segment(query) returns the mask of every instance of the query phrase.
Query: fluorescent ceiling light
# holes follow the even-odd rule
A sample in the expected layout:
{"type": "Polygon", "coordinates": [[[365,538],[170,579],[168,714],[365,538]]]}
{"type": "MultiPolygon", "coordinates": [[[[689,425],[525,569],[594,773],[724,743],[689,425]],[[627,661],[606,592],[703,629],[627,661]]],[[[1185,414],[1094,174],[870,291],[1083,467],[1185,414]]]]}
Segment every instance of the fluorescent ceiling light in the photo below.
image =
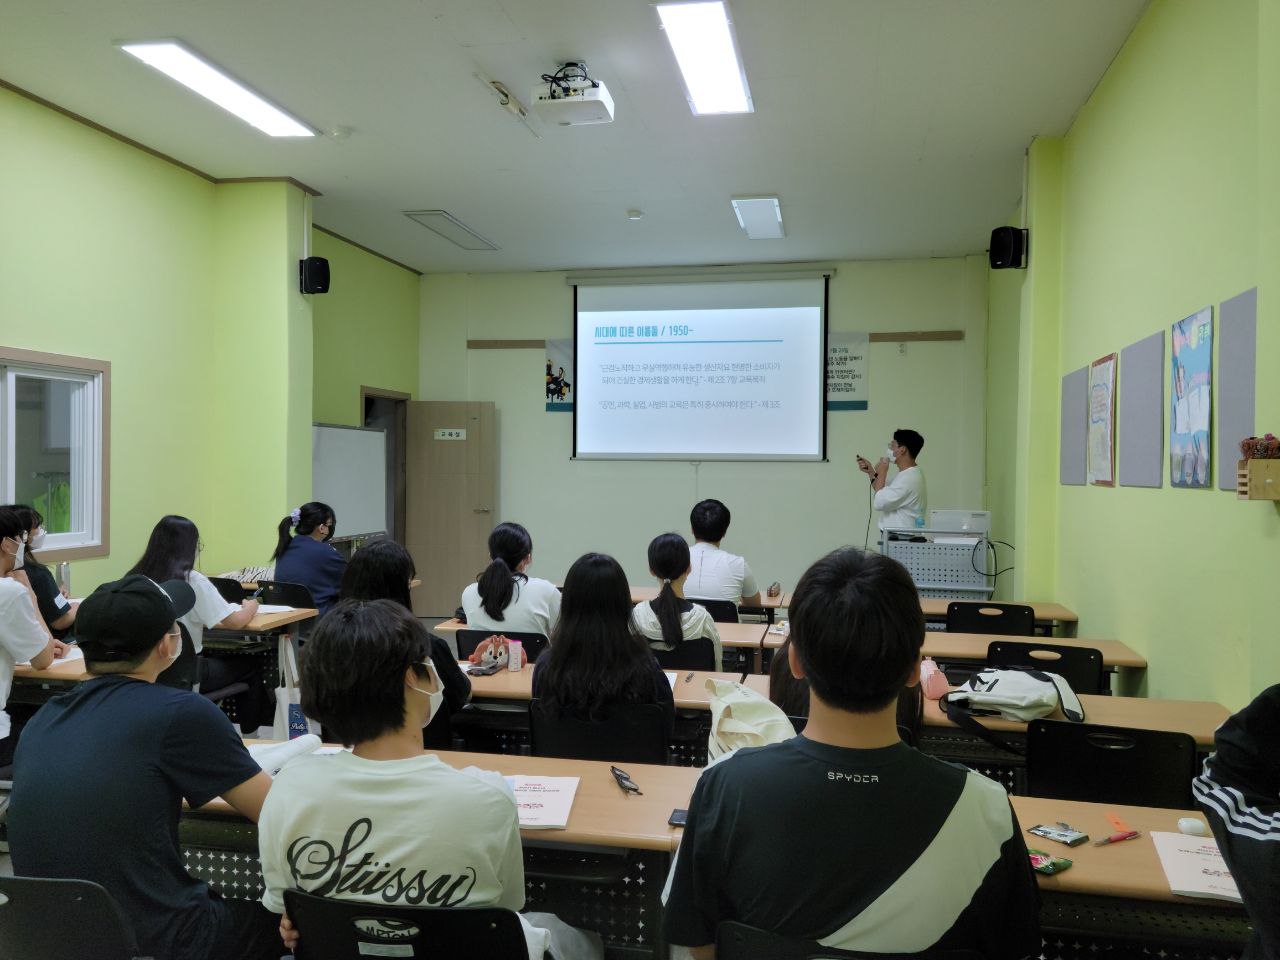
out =
{"type": "Polygon", "coordinates": [[[426,210],[424,211],[405,211],[406,216],[465,250],[497,250],[501,248],[479,235],[445,210],[426,210]]]}
{"type": "Polygon", "coordinates": [[[240,83],[175,41],[120,43],[121,49],[273,137],[314,137],[316,132],[282,111],[240,83]]]}
{"type": "Polygon", "coordinates": [[[695,115],[754,112],[743,67],[738,52],[726,4],[721,0],[712,2],[657,3],[657,11],[683,77],[690,106],[695,115]]]}
{"type": "Polygon", "coordinates": [[[779,200],[777,197],[733,198],[731,202],[739,223],[750,239],[779,239],[785,237],[779,200]]]}

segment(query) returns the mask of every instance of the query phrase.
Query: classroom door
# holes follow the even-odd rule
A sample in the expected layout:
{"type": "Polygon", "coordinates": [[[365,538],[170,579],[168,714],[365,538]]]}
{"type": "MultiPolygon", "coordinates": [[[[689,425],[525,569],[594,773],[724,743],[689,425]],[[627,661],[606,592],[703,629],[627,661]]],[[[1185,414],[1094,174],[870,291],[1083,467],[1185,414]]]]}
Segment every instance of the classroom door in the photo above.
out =
{"type": "Polygon", "coordinates": [[[421,585],[412,591],[415,614],[422,616],[451,615],[460,602],[461,591],[488,563],[487,538],[495,522],[495,490],[496,436],[494,403],[485,401],[418,401],[407,403],[407,449],[406,546],[413,558],[421,585]]]}

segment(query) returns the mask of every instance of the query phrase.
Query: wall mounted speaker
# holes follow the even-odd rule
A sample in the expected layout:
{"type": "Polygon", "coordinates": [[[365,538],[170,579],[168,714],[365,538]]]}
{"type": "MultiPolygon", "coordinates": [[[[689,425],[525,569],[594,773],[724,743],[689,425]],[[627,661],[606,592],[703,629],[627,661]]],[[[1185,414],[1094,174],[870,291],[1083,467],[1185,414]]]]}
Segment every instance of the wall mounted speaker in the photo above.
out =
{"type": "Polygon", "coordinates": [[[305,294],[327,293],[330,285],[330,274],[329,263],[326,258],[312,256],[299,260],[299,275],[300,291],[305,294]]]}
{"type": "Polygon", "coordinates": [[[989,261],[991,269],[1016,269],[1025,268],[1027,250],[1028,230],[1014,227],[1002,226],[994,229],[991,234],[989,251],[989,261]]]}

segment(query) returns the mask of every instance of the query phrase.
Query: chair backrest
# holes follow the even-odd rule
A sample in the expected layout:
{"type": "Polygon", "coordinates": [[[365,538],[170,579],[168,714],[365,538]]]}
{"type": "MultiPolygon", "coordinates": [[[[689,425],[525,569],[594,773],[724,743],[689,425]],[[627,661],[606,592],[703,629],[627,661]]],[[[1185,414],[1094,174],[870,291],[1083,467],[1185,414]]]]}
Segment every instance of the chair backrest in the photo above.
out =
{"type": "Polygon", "coordinates": [[[554,717],[542,709],[540,700],[534,698],[529,705],[531,750],[534,756],[636,763],[665,764],[667,759],[666,718],[663,708],[656,704],[626,704],[617,706],[604,718],[588,720],[569,717],[554,717]]]}
{"type": "Polygon", "coordinates": [[[173,663],[158,675],[156,683],[180,689],[194,690],[198,682],[198,656],[186,625],[178,622],[182,637],[182,647],[178,657],[173,663]]]}
{"type": "Polygon", "coordinates": [[[704,607],[711,616],[714,622],[721,623],[739,623],[738,609],[734,601],[688,597],[687,599],[693,604],[704,607]]]}
{"type": "Polygon", "coordinates": [[[685,670],[716,671],[721,666],[715,662],[715,651],[713,642],[706,636],[683,641],[673,650],[668,651],[651,648],[654,656],[660,665],[666,670],[685,670]]]}
{"type": "Polygon", "coordinates": [[[1009,641],[992,641],[988,646],[987,665],[991,667],[1030,667],[1057,674],[1064,678],[1076,694],[1099,694],[1104,692],[1104,664],[1101,652],[1096,649],[1035,642],[1009,641]]]}
{"type": "Polygon", "coordinates": [[[0,957],[48,960],[135,960],[139,954],[132,926],[110,894],[101,885],[83,880],[0,877],[0,957]]]}
{"type": "Polygon", "coordinates": [[[1196,744],[1190,734],[1044,720],[1029,723],[1026,740],[1027,794],[1056,799],[1187,809],[1191,807],[1191,783],[1196,773],[1196,744]]]}
{"type": "Polygon", "coordinates": [[[1033,608],[1027,605],[992,602],[953,602],[948,604],[946,626],[948,632],[957,632],[1004,635],[1009,636],[1032,636],[1034,632],[1035,617],[1033,608]]]}
{"type": "Polygon", "coordinates": [[[233,603],[241,603],[247,595],[243,585],[238,581],[230,578],[210,577],[210,581],[224,600],[233,603]]]}
{"type": "Polygon", "coordinates": [[[457,629],[455,637],[459,659],[465,659],[471,655],[479,644],[490,637],[500,635],[522,643],[526,663],[534,663],[550,643],[545,635],[531,632],[485,630],[473,629],[457,629]]]}
{"type": "Polygon", "coordinates": [[[443,908],[413,907],[324,898],[293,889],[283,891],[286,910],[300,937],[295,953],[297,960],[345,960],[365,956],[447,957],[451,960],[525,960],[529,953],[517,913],[502,908],[443,908]]]}
{"type": "Polygon", "coordinates": [[[916,957],[922,960],[984,960],[981,953],[970,950],[944,950],[913,953],[873,953],[845,950],[824,946],[815,941],[787,937],[734,921],[723,921],[718,925],[716,943],[716,960],[818,960],[822,958],[860,958],[864,960],[909,960],[916,957]]]}
{"type": "Polygon", "coordinates": [[[263,581],[258,581],[258,586],[261,592],[259,599],[261,603],[311,609],[316,608],[316,604],[308,587],[300,584],[276,581],[263,581]]]}

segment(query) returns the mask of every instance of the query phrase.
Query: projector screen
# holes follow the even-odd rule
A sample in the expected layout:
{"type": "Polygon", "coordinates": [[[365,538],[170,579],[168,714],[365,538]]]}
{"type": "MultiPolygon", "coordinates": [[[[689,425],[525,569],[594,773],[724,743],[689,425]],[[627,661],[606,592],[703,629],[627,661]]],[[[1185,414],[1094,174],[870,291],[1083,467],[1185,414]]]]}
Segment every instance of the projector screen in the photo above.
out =
{"type": "Polygon", "coordinates": [[[589,286],[575,288],[575,360],[574,457],[582,459],[756,460],[822,460],[825,456],[825,277],[802,279],[589,286]]]}

